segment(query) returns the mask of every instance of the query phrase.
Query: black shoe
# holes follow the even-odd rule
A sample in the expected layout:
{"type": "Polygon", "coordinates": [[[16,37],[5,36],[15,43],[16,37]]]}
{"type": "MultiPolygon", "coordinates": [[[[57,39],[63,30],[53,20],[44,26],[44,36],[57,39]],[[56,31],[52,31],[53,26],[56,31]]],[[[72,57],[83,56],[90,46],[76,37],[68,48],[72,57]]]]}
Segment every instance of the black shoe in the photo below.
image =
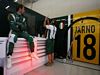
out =
{"type": "Polygon", "coordinates": [[[49,62],[44,65],[46,66],[52,66],[52,63],[49,63],[49,62]]]}

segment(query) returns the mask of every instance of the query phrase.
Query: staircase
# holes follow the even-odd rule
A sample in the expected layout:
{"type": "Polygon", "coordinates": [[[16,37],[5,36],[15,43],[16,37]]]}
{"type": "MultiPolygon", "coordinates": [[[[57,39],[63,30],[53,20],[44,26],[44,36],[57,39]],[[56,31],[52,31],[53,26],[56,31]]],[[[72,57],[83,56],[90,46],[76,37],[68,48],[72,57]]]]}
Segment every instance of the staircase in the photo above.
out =
{"type": "Polygon", "coordinates": [[[4,75],[23,75],[28,72],[41,66],[45,64],[47,60],[46,54],[45,51],[45,38],[43,38],[35,37],[34,40],[35,47],[34,50],[35,54],[39,57],[39,59],[33,58],[31,57],[29,52],[30,50],[28,46],[28,44],[26,40],[22,38],[18,38],[18,40],[14,47],[14,52],[12,56],[12,60],[11,58],[12,62],[12,67],[8,69],[6,67],[6,59],[5,57],[4,64],[4,75]]]}

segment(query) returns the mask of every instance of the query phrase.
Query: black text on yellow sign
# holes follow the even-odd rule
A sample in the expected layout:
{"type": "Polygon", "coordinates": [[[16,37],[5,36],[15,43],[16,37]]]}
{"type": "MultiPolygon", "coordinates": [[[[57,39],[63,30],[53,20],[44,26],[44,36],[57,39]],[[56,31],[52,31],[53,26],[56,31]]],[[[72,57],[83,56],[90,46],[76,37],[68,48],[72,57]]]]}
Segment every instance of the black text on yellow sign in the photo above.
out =
{"type": "Polygon", "coordinates": [[[72,50],[73,48],[72,53],[72,55],[74,60],[78,60],[81,61],[95,64],[99,64],[99,54],[100,56],[99,52],[100,54],[99,49],[99,45],[100,41],[99,43],[100,38],[99,40],[100,36],[99,37],[100,33],[100,22],[97,21],[92,19],[84,19],[83,22],[80,20],[75,23],[74,22],[73,29],[73,40],[74,38],[73,43],[72,50]]]}

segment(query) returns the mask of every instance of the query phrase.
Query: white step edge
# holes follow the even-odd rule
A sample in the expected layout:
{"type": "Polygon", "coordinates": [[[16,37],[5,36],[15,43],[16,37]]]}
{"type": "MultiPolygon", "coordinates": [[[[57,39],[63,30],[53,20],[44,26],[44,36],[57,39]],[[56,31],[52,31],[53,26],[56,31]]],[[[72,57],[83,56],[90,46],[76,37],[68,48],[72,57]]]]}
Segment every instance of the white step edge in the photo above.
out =
{"type": "Polygon", "coordinates": [[[44,55],[46,55],[46,53],[40,53],[42,54],[37,54],[38,57],[40,57],[44,55]]]}
{"type": "Polygon", "coordinates": [[[12,58],[12,59],[21,57],[28,56],[29,56],[29,53],[27,52],[23,52],[21,53],[13,53],[12,58]]]}
{"type": "Polygon", "coordinates": [[[28,60],[30,60],[32,58],[28,56],[27,57],[23,57],[15,59],[12,60],[12,64],[15,64],[21,62],[28,60]]]}
{"type": "Polygon", "coordinates": [[[44,49],[46,47],[44,46],[40,46],[36,48],[38,49],[36,50],[40,49],[44,49]]]}
{"type": "Polygon", "coordinates": [[[17,52],[29,52],[30,49],[28,48],[21,48],[17,49],[18,48],[14,49],[14,53],[17,52]]]}
{"type": "Polygon", "coordinates": [[[38,50],[37,53],[47,52],[45,51],[47,50],[42,49],[44,50],[38,50]]]}

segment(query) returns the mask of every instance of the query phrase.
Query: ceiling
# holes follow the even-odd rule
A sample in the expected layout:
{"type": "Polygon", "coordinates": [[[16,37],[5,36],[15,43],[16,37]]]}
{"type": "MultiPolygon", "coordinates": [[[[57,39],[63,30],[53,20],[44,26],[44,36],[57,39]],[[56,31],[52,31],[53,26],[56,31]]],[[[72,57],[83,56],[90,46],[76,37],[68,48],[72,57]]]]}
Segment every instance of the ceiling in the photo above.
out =
{"type": "MultiPolygon", "coordinates": [[[[75,13],[83,12],[93,10],[100,9],[100,0],[34,0],[36,1],[32,0],[28,0],[25,2],[23,2],[24,5],[29,8],[41,14],[50,18],[53,18],[63,16],[69,15],[75,13]]],[[[24,1],[26,0],[21,0],[24,1]]]]}

